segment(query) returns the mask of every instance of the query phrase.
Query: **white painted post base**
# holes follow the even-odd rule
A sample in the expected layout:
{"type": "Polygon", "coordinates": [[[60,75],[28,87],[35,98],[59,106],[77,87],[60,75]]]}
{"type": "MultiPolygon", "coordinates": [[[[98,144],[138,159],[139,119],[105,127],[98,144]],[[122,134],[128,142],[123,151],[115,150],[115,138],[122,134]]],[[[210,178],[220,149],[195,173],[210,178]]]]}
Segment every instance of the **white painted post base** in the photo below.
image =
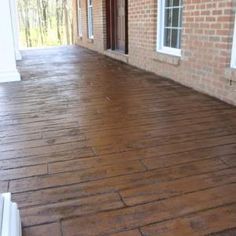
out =
{"type": "Polygon", "coordinates": [[[1,1],[0,14],[2,20],[0,20],[0,83],[3,82],[19,81],[20,80],[20,76],[17,70],[16,65],[15,45],[14,40],[14,34],[12,22],[10,4],[10,0],[3,0],[5,1],[1,1]]]}
{"type": "Polygon", "coordinates": [[[9,82],[20,81],[21,79],[20,75],[18,71],[14,71],[12,72],[0,72],[0,83],[7,82],[9,82]]]}
{"type": "Polygon", "coordinates": [[[21,225],[20,214],[16,203],[11,202],[11,195],[10,193],[0,194],[0,236],[22,236],[22,230],[21,225]]]}

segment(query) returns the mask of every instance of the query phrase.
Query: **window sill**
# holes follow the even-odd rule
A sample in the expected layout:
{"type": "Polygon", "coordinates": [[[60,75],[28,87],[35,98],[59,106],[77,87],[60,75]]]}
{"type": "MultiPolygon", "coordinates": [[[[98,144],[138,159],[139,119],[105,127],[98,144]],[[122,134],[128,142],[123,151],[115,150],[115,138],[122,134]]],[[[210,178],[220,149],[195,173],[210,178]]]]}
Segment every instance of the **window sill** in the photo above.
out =
{"type": "Polygon", "coordinates": [[[163,63],[165,63],[176,66],[179,66],[181,61],[181,56],[179,55],[175,55],[161,51],[156,51],[153,60],[156,61],[163,63]]]}
{"type": "Polygon", "coordinates": [[[89,43],[94,43],[94,39],[92,38],[89,39],[89,37],[87,41],[89,43]]]}
{"type": "Polygon", "coordinates": [[[168,50],[169,48],[161,50],[159,49],[158,48],[157,53],[159,53],[171,56],[180,57],[181,57],[181,50],[175,50],[171,51],[173,50],[168,50]]]}

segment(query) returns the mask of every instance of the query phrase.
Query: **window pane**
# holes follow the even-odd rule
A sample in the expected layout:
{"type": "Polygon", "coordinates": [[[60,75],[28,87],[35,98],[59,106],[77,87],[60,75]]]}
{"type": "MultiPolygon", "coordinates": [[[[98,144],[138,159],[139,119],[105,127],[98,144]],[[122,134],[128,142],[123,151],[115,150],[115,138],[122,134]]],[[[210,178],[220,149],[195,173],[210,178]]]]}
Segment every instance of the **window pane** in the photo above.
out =
{"type": "Polygon", "coordinates": [[[171,18],[172,20],[171,12],[172,14],[172,9],[166,9],[165,12],[165,27],[170,27],[171,25],[171,20],[172,22],[171,18]]]}
{"type": "Polygon", "coordinates": [[[178,30],[174,29],[172,29],[171,42],[171,47],[174,48],[179,48],[177,47],[178,41],[177,43],[178,39],[178,30]]]}
{"type": "Polygon", "coordinates": [[[179,8],[174,8],[173,10],[172,23],[173,28],[174,27],[178,27],[179,23],[179,8]]]}
{"type": "Polygon", "coordinates": [[[166,0],[166,5],[164,6],[168,7],[172,7],[173,5],[173,0],[166,0]]]}
{"type": "Polygon", "coordinates": [[[164,38],[164,46],[169,47],[171,47],[171,29],[165,29],[164,38]]]}
{"type": "Polygon", "coordinates": [[[181,5],[181,3],[182,5],[181,0],[166,0],[166,5],[164,6],[169,7],[177,7],[181,5]]]}
{"type": "Polygon", "coordinates": [[[180,4],[180,0],[173,0],[173,6],[179,6],[180,4]]]}

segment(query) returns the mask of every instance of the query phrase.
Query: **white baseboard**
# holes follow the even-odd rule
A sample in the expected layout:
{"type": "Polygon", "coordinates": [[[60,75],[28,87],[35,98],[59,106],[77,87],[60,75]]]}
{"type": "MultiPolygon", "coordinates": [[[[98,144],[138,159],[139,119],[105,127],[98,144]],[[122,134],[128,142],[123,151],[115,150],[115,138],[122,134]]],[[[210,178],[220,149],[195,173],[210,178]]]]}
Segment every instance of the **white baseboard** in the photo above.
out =
{"type": "Polygon", "coordinates": [[[19,72],[15,71],[16,72],[0,72],[0,83],[7,82],[20,81],[21,79],[19,72]]]}

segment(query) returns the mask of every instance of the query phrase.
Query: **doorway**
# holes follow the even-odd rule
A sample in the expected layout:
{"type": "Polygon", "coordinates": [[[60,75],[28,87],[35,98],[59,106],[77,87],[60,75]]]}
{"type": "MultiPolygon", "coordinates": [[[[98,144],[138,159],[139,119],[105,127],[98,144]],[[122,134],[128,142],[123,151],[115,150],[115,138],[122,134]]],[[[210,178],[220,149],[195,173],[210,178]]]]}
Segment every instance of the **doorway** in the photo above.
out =
{"type": "Polygon", "coordinates": [[[120,52],[123,53],[128,54],[128,0],[107,0],[106,3],[107,28],[107,49],[115,50],[120,52]]]}

